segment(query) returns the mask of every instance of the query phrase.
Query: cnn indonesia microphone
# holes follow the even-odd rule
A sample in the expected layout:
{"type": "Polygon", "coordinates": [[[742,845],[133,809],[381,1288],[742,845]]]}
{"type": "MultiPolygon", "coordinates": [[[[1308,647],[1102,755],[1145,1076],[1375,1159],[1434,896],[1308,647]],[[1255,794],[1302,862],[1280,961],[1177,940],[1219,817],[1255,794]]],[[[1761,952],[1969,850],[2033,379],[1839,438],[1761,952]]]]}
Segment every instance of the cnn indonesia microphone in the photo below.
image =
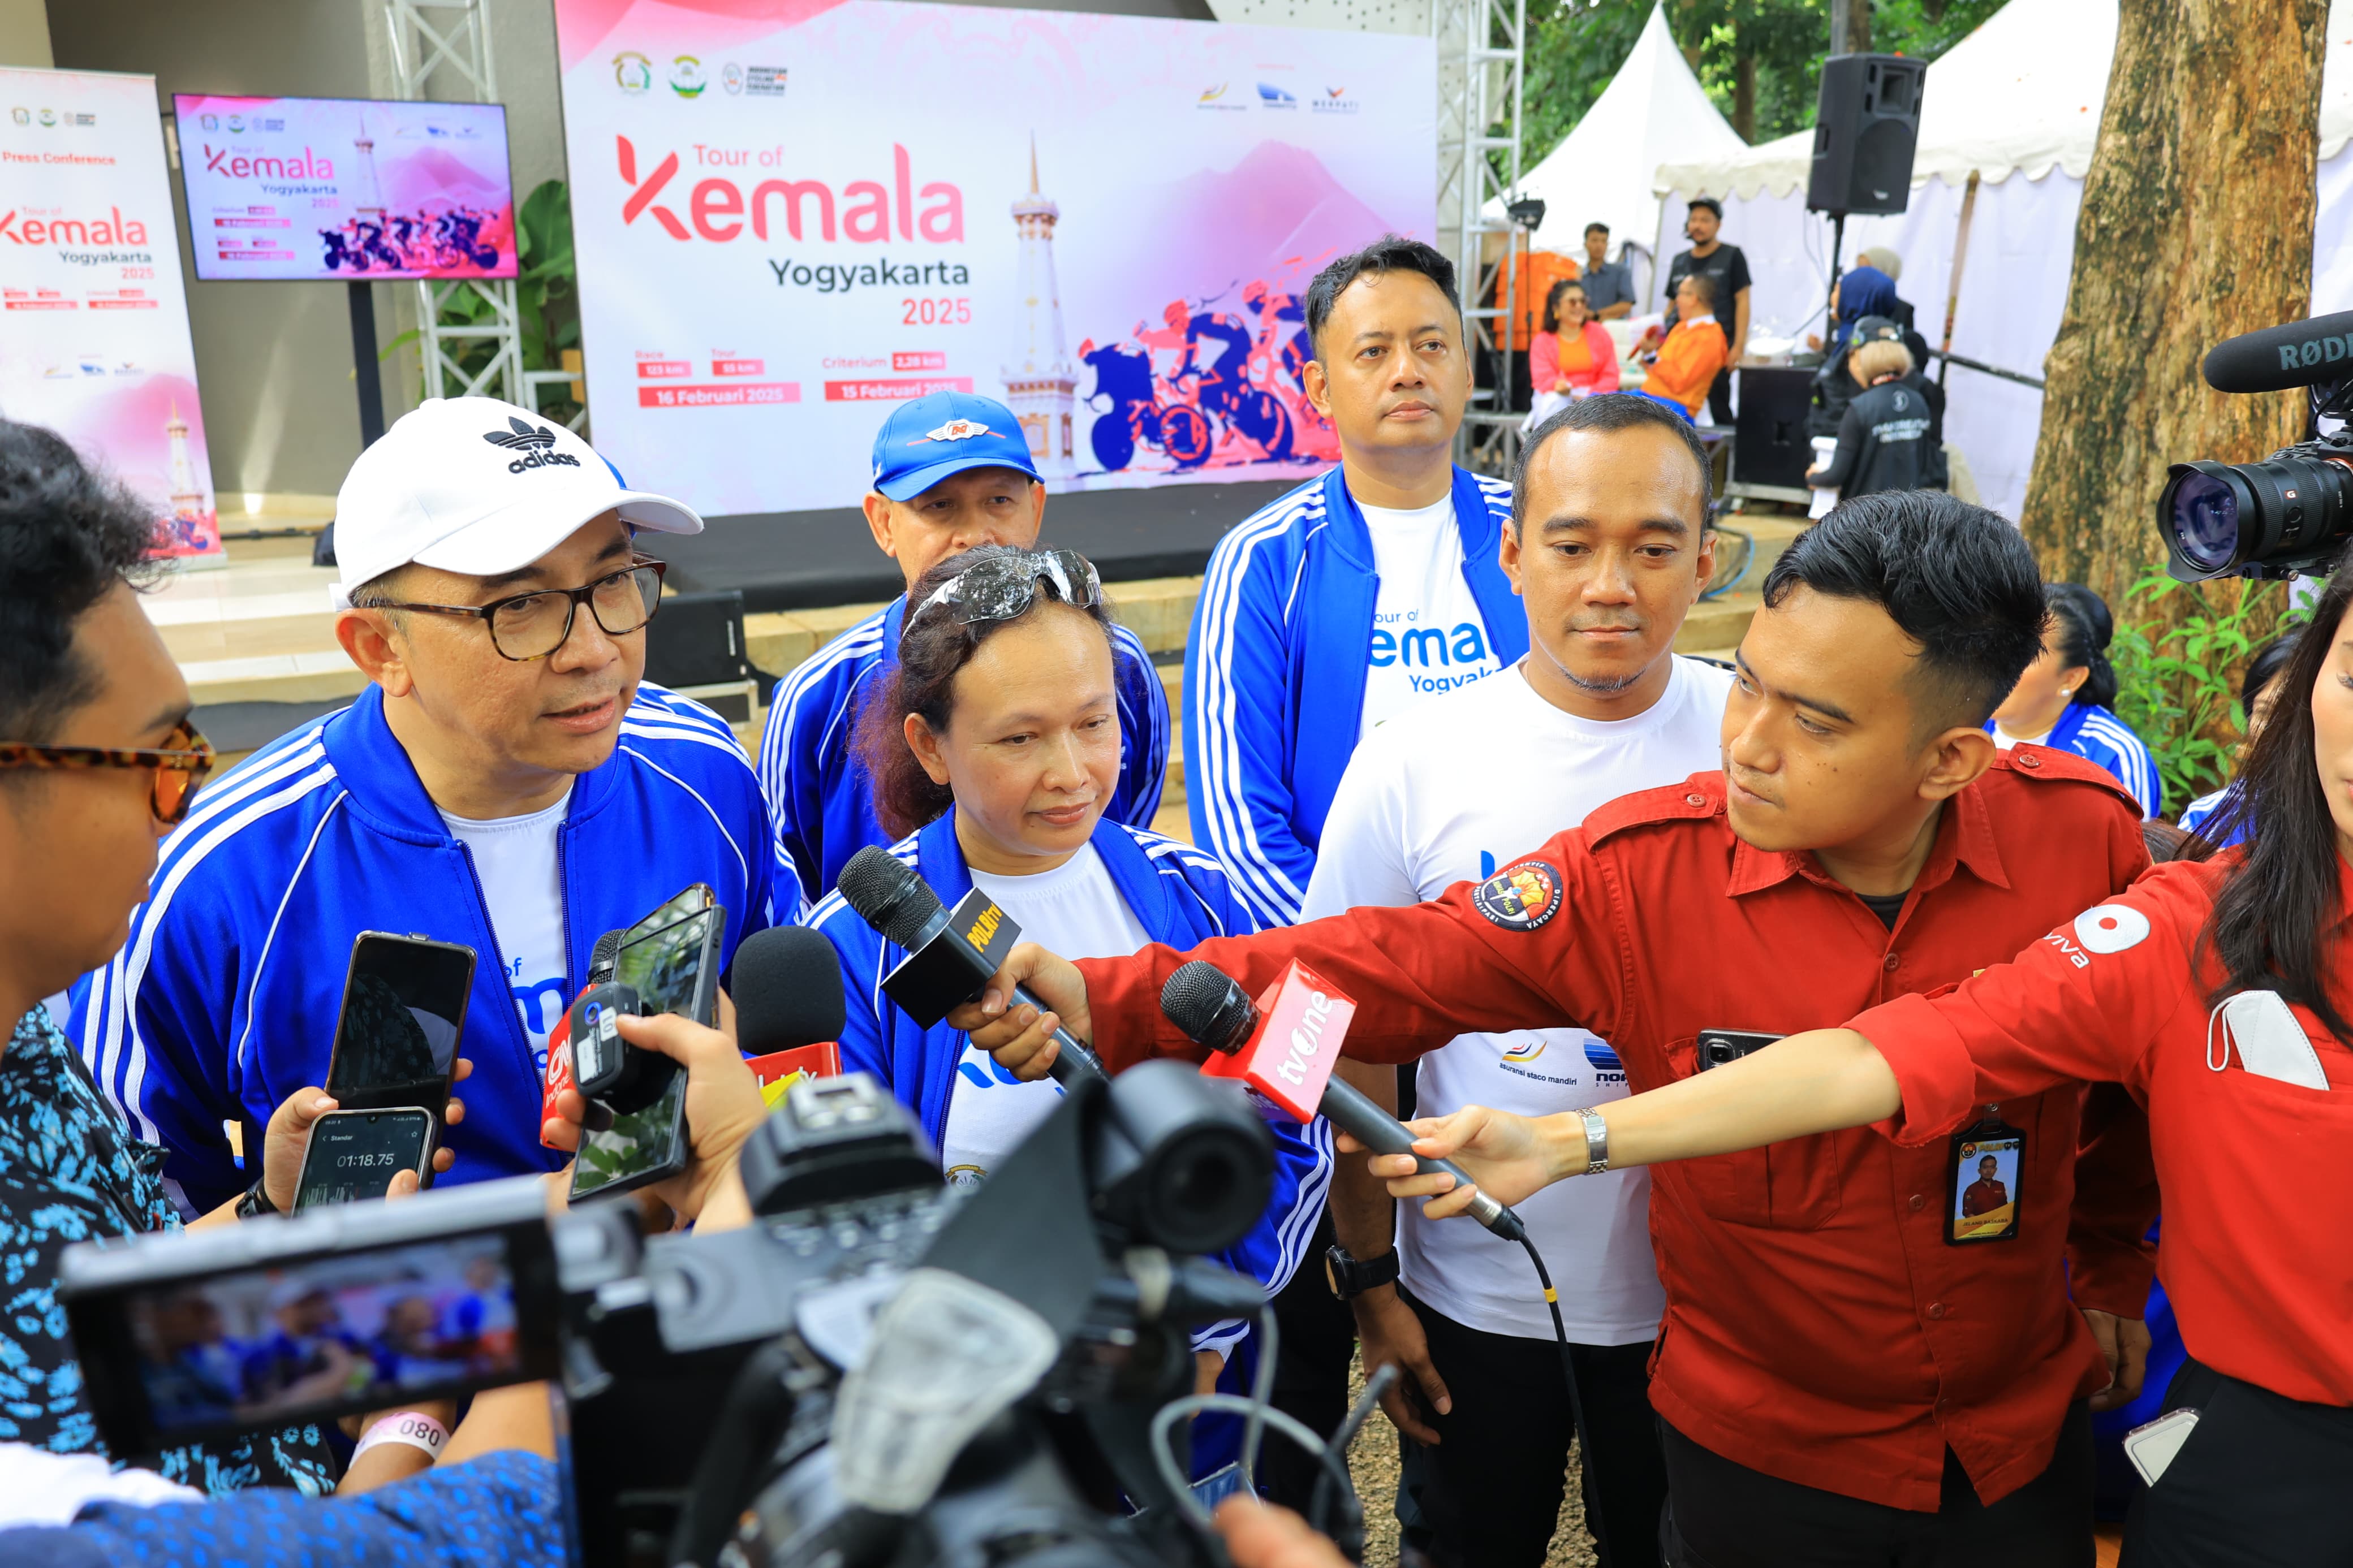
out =
{"type": "MultiPolygon", "coordinates": [[[[837,879],[837,889],[852,910],[906,955],[882,980],[882,990],[921,1027],[929,1028],[956,1007],[977,997],[1018,942],[1020,927],[976,888],[950,910],[918,873],[881,847],[868,846],[851,858],[837,879]]],[[[1060,1048],[1049,1071],[1065,1088],[1084,1078],[1108,1078],[1098,1058],[1066,1030],[1058,1026],[1051,1037],[1060,1048]]],[[[1042,1014],[1053,1011],[1024,987],[1016,985],[1011,1001],[1027,1002],[1042,1014]]]]}
{"type": "MultiPolygon", "coordinates": [[[[1377,1153],[1412,1155],[1422,1173],[1445,1172],[1465,1188],[1476,1184],[1454,1163],[1414,1154],[1414,1134],[1388,1111],[1344,1079],[1332,1076],[1355,1004],[1293,960],[1277,984],[1254,1003],[1233,979],[1204,960],[1180,965],[1165,984],[1160,1003],[1165,1016],[1190,1038],[1218,1053],[1200,1068],[1205,1076],[1238,1079],[1304,1124],[1319,1112],[1377,1153]]],[[[1482,1191],[1474,1191],[1467,1213],[1507,1241],[1525,1242],[1526,1227],[1514,1210],[1482,1191]]]]}

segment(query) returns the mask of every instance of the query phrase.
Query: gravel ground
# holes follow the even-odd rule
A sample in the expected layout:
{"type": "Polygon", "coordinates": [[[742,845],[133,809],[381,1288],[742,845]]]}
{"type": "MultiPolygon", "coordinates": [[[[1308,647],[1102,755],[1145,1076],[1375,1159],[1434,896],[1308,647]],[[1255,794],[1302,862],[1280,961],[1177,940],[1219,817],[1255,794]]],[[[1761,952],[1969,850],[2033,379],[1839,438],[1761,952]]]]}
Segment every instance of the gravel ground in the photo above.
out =
{"type": "MultiPolygon", "coordinates": [[[[1360,1431],[1348,1454],[1351,1472],[1364,1506],[1366,1522],[1366,1568],[1395,1568],[1398,1559],[1398,1528],[1393,1510],[1399,1464],[1398,1434],[1385,1414],[1376,1411],[1360,1431]]],[[[1545,1568],[1594,1568],[1596,1559],[1584,1527],[1577,1478],[1579,1460],[1576,1447],[1571,1447],[1562,1507],[1545,1568]]],[[[1352,1394],[1362,1394],[1361,1364],[1352,1369],[1352,1394]]]]}

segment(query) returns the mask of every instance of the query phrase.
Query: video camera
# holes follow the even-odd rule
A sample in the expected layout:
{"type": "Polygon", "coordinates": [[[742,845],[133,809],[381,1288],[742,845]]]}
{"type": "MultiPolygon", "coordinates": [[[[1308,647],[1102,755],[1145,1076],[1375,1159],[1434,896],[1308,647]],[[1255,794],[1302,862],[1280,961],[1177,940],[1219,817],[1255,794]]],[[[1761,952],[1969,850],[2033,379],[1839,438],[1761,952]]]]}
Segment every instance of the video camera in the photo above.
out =
{"type": "MultiPolygon", "coordinates": [[[[1270,1197],[1274,1156],[1264,1124],[1234,1087],[1164,1061],[1073,1085],[1055,1111],[984,1184],[949,1190],[920,1126],[865,1075],[798,1081],[744,1149],[740,1167],[756,1221],[732,1232],[640,1236],[634,1203],[596,1203],[548,1217],[545,1184],[525,1178],[68,1252],[59,1286],[100,1429],[117,1456],[138,1457],[207,1435],[342,1415],[544,1377],[565,1390],[576,1561],[594,1565],[668,1563],[766,1568],[984,1563],[1007,1568],[1219,1564],[1224,1557],[1187,1486],[1184,1415],[1241,1402],[1190,1394],[1193,1326],[1265,1313],[1261,1289],[1198,1255],[1230,1246],[1254,1225],[1270,1197]],[[232,1381],[237,1339],[273,1331],[339,1345],[344,1373],[258,1394],[232,1381]]],[[[1335,1444],[1317,1446],[1345,1516],[1356,1508],[1335,1444]]]]}
{"type": "Polygon", "coordinates": [[[2169,574],[2187,583],[2232,576],[2285,579],[2324,568],[2353,531],[2353,311],[2302,321],[2235,337],[2217,345],[2203,361],[2204,378],[2215,390],[2242,395],[2306,387],[2309,400],[2305,439],[2255,464],[2230,465],[2203,460],[2173,464],[2158,505],[2158,523],[2169,546],[2169,574]]]}

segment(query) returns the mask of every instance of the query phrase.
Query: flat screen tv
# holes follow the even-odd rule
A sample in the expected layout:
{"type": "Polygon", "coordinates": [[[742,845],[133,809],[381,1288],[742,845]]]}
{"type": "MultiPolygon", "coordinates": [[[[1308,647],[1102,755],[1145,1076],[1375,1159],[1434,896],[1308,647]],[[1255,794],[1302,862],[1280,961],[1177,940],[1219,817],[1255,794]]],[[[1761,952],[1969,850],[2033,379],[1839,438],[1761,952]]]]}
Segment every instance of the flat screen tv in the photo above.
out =
{"type": "Polygon", "coordinates": [[[361,280],[514,278],[518,268],[504,107],[490,104],[175,94],[174,111],[195,270],[199,279],[361,280]]]}

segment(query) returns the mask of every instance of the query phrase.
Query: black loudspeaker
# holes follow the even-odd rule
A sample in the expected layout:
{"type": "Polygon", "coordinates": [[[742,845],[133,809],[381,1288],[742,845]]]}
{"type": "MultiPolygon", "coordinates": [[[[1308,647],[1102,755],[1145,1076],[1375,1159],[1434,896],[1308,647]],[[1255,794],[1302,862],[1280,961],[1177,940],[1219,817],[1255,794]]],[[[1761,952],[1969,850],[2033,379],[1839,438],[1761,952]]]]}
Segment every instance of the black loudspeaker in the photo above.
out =
{"type": "Polygon", "coordinates": [[[1730,478],[1736,482],[1801,489],[1814,458],[1808,427],[1814,373],[1803,368],[1742,367],[1737,373],[1740,384],[1730,478]]]}
{"type": "Polygon", "coordinates": [[[1807,204],[1808,210],[1836,214],[1895,214],[1906,211],[1926,66],[1921,60],[1889,55],[1851,54],[1826,58],[1821,70],[1816,131],[1807,204]]]}

